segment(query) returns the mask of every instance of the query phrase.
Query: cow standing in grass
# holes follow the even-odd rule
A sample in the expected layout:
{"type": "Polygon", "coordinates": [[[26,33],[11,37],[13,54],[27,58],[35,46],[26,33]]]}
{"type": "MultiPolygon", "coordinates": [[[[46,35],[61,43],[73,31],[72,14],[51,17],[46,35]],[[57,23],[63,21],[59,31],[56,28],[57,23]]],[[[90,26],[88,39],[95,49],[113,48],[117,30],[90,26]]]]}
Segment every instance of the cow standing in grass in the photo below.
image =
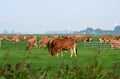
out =
{"type": "Polygon", "coordinates": [[[99,38],[100,43],[102,43],[106,42],[104,43],[109,42],[110,44],[111,49],[116,48],[120,49],[120,43],[119,36],[114,35],[110,36],[107,35],[99,38]]]}
{"type": "Polygon", "coordinates": [[[14,43],[18,43],[22,40],[22,36],[20,35],[13,35],[12,34],[11,39],[10,41],[14,43]]]}
{"type": "Polygon", "coordinates": [[[48,43],[49,42],[50,42],[55,39],[59,38],[59,36],[57,35],[53,35],[55,36],[50,37],[52,36],[42,36],[39,41],[39,48],[43,46],[44,47],[46,47],[48,43]]]}
{"type": "Polygon", "coordinates": [[[110,39],[109,38],[111,49],[116,48],[120,49],[120,40],[110,39]]]}
{"type": "Polygon", "coordinates": [[[26,44],[26,50],[29,50],[32,46],[36,46],[34,47],[37,48],[37,40],[36,36],[31,37],[33,38],[27,39],[26,44]]]}
{"type": "Polygon", "coordinates": [[[9,35],[0,35],[0,40],[6,40],[10,41],[9,37],[7,36],[9,35]]]}
{"type": "Polygon", "coordinates": [[[109,42],[110,39],[116,39],[116,37],[115,36],[111,36],[105,35],[107,36],[103,36],[99,38],[99,41],[100,43],[109,42]]]}
{"type": "Polygon", "coordinates": [[[52,38],[49,36],[44,36],[40,37],[40,39],[38,43],[39,43],[39,48],[43,46],[43,47],[47,45],[48,41],[52,38]]]}
{"type": "Polygon", "coordinates": [[[57,38],[59,39],[56,39],[51,42],[49,42],[47,46],[49,51],[50,52],[52,56],[54,56],[59,53],[62,55],[60,56],[63,56],[62,53],[63,50],[71,50],[71,58],[74,54],[76,56],[77,51],[76,46],[76,41],[73,39],[57,38]]]}
{"type": "Polygon", "coordinates": [[[24,35],[23,38],[25,40],[27,40],[34,37],[34,35],[24,35]]]}
{"type": "Polygon", "coordinates": [[[88,36],[80,35],[76,35],[75,34],[74,39],[76,39],[77,42],[92,42],[92,36],[88,36]]]}

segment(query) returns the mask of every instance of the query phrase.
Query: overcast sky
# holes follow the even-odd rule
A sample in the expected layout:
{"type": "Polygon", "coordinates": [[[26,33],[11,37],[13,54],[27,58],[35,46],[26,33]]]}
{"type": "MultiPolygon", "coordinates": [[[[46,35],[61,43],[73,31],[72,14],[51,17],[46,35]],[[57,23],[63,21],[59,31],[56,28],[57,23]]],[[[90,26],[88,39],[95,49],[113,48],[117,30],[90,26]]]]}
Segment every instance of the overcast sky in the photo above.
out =
{"type": "Polygon", "coordinates": [[[9,31],[7,32],[11,32],[13,29],[15,32],[32,33],[44,33],[49,30],[51,31],[52,30],[56,31],[58,30],[62,31],[66,30],[71,31],[77,31],[85,29],[88,27],[92,27],[94,29],[98,28],[108,30],[113,30],[115,26],[115,24],[119,24],[120,22],[120,0],[0,0],[0,32],[1,32],[5,29],[9,31]]]}

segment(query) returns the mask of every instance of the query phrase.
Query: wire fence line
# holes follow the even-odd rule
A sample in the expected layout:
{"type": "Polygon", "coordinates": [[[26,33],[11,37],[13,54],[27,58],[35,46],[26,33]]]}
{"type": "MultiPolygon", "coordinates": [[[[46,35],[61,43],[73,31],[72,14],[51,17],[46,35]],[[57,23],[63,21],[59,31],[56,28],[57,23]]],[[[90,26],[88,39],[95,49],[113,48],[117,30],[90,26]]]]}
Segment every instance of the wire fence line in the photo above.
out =
{"type": "Polygon", "coordinates": [[[87,42],[83,43],[83,48],[94,48],[101,49],[101,48],[105,49],[109,49],[110,47],[110,43],[106,43],[94,42],[87,42]]]}

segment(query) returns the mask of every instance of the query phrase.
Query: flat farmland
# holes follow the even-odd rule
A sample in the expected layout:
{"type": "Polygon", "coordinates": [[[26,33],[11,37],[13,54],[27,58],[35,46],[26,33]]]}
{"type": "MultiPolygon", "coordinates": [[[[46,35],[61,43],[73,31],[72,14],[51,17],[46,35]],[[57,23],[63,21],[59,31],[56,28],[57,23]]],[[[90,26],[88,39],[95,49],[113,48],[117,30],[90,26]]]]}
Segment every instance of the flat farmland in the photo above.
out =
{"type": "MultiPolygon", "coordinates": [[[[62,58],[59,54],[58,58],[57,56],[51,56],[47,49],[46,49],[43,47],[39,48],[35,48],[33,47],[28,51],[26,51],[26,42],[27,41],[23,40],[19,43],[13,44],[11,42],[7,41],[1,41],[0,56],[0,68],[1,70],[6,66],[4,65],[9,64],[13,66],[13,67],[18,63],[24,61],[25,63],[29,63],[32,69],[35,70],[39,68],[45,68],[50,67],[50,78],[53,74],[51,73],[56,73],[56,71],[60,68],[58,67],[65,66],[66,68],[66,64],[70,68],[75,67],[73,66],[77,65],[81,67],[85,68],[91,65],[91,64],[95,64],[95,62],[99,65],[97,66],[102,66],[104,68],[104,72],[111,71],[114,67],[117,64],[120,70],[120,49],[111,49],[109,43],[103,44],[98,43],[98,37],[96,36],[94,36],[93,42],[89,43],[78,42],[77,45],[77,57],[70,57],[70,51],[63,51],[63,56],[62,58]]],[[[120,71],[119,69],[119,73],[120,75],[120,71]]]]}

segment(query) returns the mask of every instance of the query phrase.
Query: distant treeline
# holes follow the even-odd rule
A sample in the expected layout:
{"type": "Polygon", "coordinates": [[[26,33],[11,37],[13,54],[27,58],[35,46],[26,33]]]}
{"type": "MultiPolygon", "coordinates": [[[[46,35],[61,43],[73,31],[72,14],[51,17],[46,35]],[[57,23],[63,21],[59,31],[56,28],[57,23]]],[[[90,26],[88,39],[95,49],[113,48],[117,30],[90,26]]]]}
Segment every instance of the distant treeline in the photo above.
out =
{"type": "Polygon", "coordinates": [[[89,27],[87,28],[85,29],[87,30],[75,31],[74,30],[73,34],[120,34],[120,25],[117,26],[113,29],[115,30],[105,30],[99,29],[99,28],[94,30],[94,29],[89,27]]]}
{"type": "MultiPolygon", "coordinates": [[[[45,34],[120,34],[120,25],[117,26],[113,29],[115,30],[103,30],[99,28],[95,29],[94,29],[90,27],[86,28],[85,30],[75,31],[67,31],[69,30],[61,31],[52,31],[54,30],[50,31],[46,31],[45,34]]],[[[0,33],[1,34],[25,34],[27,33],[15,32],[14,30],[10,32],[8,32],[5,28],[5,31],[4,29],[2,33],[0,33]]],[[[35,33],[38,34],[40,33],[35,33]]],[[[29,34],[28,32],[27,34],[29,34]]]]}

